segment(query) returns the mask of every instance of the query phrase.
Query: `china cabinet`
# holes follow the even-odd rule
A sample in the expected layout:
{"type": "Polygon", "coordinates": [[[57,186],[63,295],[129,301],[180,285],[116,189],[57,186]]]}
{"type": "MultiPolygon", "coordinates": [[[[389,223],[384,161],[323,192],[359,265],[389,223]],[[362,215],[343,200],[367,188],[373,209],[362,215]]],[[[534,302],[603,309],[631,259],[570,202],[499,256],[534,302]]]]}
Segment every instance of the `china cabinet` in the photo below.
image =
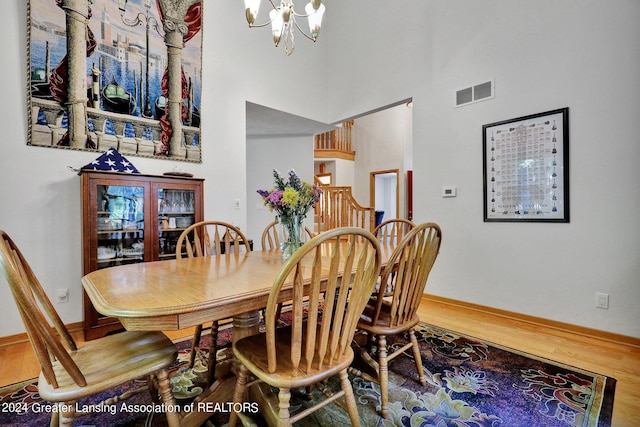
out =
{"type": "MultiPolygon", "coordinates": [[[[82,171],[81,175],[83,223],[83,274],[113,266],[175,258],[176,243],[182,231],[193,223],[203,220],[203,179],[180,176],[161,176],[102,171],[82,171]]],[[[86,294],[83,294],[83,322],[85,339],[89,340],[101,337],[122,327],[116,319],[103,316],[96,312],[86,294]]]]}

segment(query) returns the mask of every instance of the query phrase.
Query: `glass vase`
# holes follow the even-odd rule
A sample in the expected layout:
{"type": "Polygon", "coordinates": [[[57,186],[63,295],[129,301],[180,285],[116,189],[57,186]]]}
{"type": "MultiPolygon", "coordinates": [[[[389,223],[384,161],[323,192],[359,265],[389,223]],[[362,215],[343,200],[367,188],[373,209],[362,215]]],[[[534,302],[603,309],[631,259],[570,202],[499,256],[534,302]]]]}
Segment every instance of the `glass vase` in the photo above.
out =
{"type": "Polygon", "coordinates": [[[303,245],[302,236],[301,234],[303,217],[296,215],[288,217],[281,217],[280,222],[283,228],[283,242],[281,245],[281,256],[283,260],[290,258],[293,253],[303,245]]]}

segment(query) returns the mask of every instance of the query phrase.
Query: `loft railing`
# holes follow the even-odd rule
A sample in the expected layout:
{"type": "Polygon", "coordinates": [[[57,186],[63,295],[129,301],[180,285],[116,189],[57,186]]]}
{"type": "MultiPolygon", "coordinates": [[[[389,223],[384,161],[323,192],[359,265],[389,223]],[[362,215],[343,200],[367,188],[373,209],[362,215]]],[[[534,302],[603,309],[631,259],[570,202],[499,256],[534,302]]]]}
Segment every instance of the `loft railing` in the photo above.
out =
{"type": "Polygon", "coordinates": [[[314,156],[317,158],[339,158],[349,160],[355,160],[355,152],[352,147],[352,127],[354,123],[353,119],[342,123],[342,128],[314,136],[314,156]]]}

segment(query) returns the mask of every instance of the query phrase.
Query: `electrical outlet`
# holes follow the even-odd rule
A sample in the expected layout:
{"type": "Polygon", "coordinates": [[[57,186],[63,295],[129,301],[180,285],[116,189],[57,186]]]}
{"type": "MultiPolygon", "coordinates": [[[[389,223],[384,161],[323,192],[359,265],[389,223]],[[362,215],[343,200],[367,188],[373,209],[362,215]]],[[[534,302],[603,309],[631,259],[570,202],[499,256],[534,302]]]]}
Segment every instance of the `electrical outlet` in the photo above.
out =
{"type": "Polygon", "coordinates": [[[67,288],[59,288],[61,289],[57,289],[56,293],[57,297],[57,302],[60,303],[67,303],[69,300],[69,289],[67,288]]]}
{"type": "Polygon", "coordinates": [[[597,308],[608,309],[609,303],[609,294],[603,293],[598,293],[600,292],[596,293],[596,306],[597,308]]]}

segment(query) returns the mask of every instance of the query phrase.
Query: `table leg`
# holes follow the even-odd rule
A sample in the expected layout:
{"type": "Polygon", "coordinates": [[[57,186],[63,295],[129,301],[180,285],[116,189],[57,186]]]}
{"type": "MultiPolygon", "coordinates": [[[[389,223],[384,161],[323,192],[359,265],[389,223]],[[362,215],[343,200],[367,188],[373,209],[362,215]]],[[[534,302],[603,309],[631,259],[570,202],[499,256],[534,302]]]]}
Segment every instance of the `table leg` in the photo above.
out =
{"type": "MultiPolygon", "coordinates": [[[[181,421],[182,427],[196,427],[202,425],[212,414],[207,411],[215,409],[215,402],[226,404],[233,402],[233,394],[236,382],[235,371],[235,366],[232,366],[231,371],[221,376],[207,389],[194,400],[193,405],[193,411],[183,414],[181,421]]],[[[258,310],[233,317],[233,342],[247,336],[255,335],[259,333],[259,322],[260,318],[258,310]]],[[[224,366],[217,365],[216,372],[224,373],[224,366]]],[[[276,409],[277,407],[277,398],[276,400],[276,409]]]]}
{"type": "Polygon", "coordinates": [[[233,335],[232,339],[234,343],[235,342],[242,338],[249,336],[256,335],[259,333],[259,326],[260,316],[259,311],[251,311],[253,312],[244,313],[233,318],[233,335]]]}

